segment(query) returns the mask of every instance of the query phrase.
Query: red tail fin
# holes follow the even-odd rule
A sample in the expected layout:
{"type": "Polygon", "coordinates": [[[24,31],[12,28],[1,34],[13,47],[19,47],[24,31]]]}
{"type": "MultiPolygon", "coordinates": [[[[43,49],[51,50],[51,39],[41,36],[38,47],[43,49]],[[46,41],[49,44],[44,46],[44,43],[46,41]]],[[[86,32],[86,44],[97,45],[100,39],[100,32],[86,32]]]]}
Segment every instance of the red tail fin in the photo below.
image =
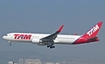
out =
{"type": "Polygon", "coordinates": [[[103,22],[99,22],[94,26],[87,32],[82,36],[84,37],[88,37],[88,38],[92,37],[96,37],[101,27],[103,22]]]}

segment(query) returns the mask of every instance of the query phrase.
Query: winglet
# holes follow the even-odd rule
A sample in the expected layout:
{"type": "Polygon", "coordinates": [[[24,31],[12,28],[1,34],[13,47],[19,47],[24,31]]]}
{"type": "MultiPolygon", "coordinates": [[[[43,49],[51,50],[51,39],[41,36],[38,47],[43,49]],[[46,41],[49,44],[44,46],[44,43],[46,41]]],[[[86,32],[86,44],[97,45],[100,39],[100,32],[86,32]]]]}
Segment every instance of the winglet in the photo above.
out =
{"type": "Polygon", "coordinates": [[[64,26],[63,24],[57,31],[57,32],[61,32],[64,26]]]}

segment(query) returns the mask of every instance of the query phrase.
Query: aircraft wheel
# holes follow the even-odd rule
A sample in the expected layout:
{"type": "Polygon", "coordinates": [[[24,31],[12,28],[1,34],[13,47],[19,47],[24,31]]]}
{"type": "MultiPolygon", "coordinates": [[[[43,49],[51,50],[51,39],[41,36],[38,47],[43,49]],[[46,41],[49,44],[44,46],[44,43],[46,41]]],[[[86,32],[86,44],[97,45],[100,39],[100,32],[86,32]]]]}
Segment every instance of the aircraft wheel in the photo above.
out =
{"type": "Polygon", "coordinates": [[[55,46],[50,46],[50,49],[55,48],[55,46]]]}
{"type": "Polygon", "coordinates": [[[52,46],[52,48],[55,48],[55,46],[52,46]]]}
{"type": "Polygon", "coordinates": [[[9,45],[11,46],[12,45],[10,41],[9,45]]]}
{"type": "Polygon", "coordinates": [[[46,46],[49,48],[51,46],[46,46]]]}
{"type": "Polygon", "coordinates": [[[50,49],[52,49],[52,46],[50,46],[50,49]]]}

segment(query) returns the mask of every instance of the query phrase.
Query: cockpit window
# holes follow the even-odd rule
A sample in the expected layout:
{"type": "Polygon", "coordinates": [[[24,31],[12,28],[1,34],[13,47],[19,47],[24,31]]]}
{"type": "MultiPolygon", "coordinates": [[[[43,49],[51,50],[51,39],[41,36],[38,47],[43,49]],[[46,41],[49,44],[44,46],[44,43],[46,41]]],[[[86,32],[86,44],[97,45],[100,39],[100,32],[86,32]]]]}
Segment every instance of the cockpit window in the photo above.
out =
{"type": "Polygon", "coordinates": [[[6,35],[9,36],[9,34],[6,35]]]}
{"type": "Polygon", "coordinates": [[[8,33],[7,36],[11,36],[11,33],[8,33]]]}

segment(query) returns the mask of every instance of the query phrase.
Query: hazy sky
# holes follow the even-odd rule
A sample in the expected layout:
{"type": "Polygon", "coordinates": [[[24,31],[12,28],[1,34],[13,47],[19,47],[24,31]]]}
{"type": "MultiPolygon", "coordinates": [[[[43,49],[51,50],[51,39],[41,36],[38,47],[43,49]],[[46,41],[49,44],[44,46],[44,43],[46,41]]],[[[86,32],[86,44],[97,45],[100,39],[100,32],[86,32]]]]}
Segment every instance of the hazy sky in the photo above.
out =
{"type": "Polygon", "coordinates": [[[0,0],[0,37],[0,51],[35,51],[35,52],[47,55],[51,55],[58,56],[56,55],[63,56],[71,56],[71,55],[84,58],[104,58],[105,60],[105,31],[104,27],[105,27],[104,23],[99,33],[100,41],[96,43],[94,43],[78,45],[72,46],[74,45],[54,45],[57,47],[54,49],[50,49],[46,47],[42,47],[34,44],[28,43],[27,44],[18,42],[16,43],[13,42],[11,48],[8,44],[8,42],[2,39],[2,36],[5,35],[10,32],[25,32],[48,33],[52,33],[56,31],[60,25],[64,24],[65,25],[63,31],[60,33],[63,34],[76,34],[74,33],[82,34],[86,32],[88,30],[95,24],[99,21],[101,21],[105,22],[105,0],[0,0]]]}

